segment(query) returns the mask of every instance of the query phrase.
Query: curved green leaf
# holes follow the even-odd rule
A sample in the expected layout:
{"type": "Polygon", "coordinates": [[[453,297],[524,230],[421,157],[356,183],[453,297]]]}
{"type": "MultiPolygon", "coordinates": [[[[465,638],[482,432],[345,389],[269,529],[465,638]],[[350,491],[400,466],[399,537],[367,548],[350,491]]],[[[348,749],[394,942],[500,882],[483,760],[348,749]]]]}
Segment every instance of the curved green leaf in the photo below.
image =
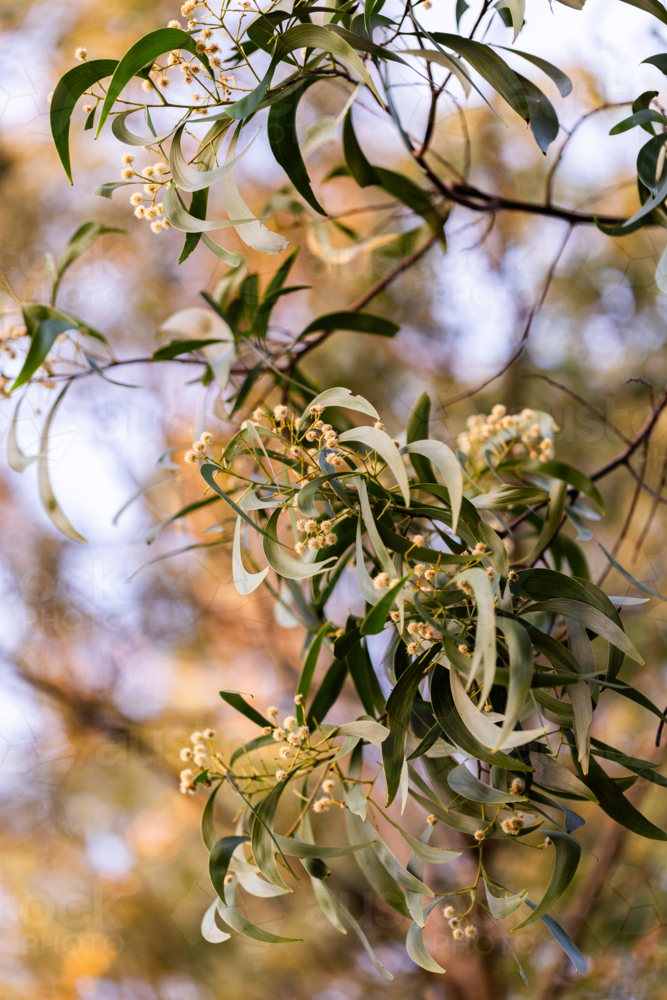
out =
{"type": "Polygon", "coordinates": [[[530,113],[530,127],[539,148],[546,155],[549,145],[557,138],[560,127],[557,114],[553,106],[545,94],[533,82],[519,74],[516,74],[524,90],[530,113]]]}
{"type": "Polygon", "coordinates": [[[296,129],[296,113],[299,102],[306,90],[316,81],[312,79],[305,82],[280,101],[273,104],[269,113],[267,125],[267,133],[270,146],[275,159],[285,172],[297,191],[314,210],[323,215],[327,214],[326,210],[322,207],[314,194],[298,141],[296,129]]]}
{"type": "Polygon", "coordinates": [[[321,883],[322,887],[336,907],[338,908],[349,925],[355,932],[378,972],[387,980],[393,981],[394,977],[389,973],[379,961],[372,948],[366,936],[358,923],[340,899],[338,899],[326,883],[321,883]]]}
{"type": "Polygon", "coordinates": [[[570,884],[577,870],[581,852],[581,845],[565,832],[548,830],[543,832],[552,840],[556,855],[553,873],[548,887],[540,903],[536,906],[531,915],[513,929],[518,930],[532,923],[550,909],[564,893],[570,884]]]}
{"type": "Polygon", "coordinates": [[[602,513],[606,513],[604,499],[595,485],[585,474],[567,463],[557,460],[549,460],[539,465],[539,472],[560,480],[567,483],[590,498],[599,508],[602,513]]]}
{"type": "Polygon", "coordinates": [[[58,408],[70,384],[66,383],[53,405],[48,415],[43,428],[40,443],[38,465],[38,481],[39,493],[42,504],[48,516],[59,531],[72,540],[86,542],[87,540],[75,530],[61,509],[55,497],[51,484],[48,465],[48,453],[49,435],[52,422],[58,408]]]}
{"type": "Polygon", "coordinates": [[[494,45],[494,48],[500,48],[524,59],[528,61],[543,71],[557,86],[562,97],[568,96],[572,90],[572,81],[567,75],[557,67],[541,57],[512,48],[498,45],[494,45]]]}
{"type": "Polygon", "coordinates": [[[417,657],[401,675],[391,692],[386,705],[390,733],[382,743],[382,754],[387,790],[387,807],[393,801],[399,788],[405,753],[409,722],[414,700],[423,676],[425,664],[425,657],[417,657]]]}
{"type": "Polygon", "coordinates": [[[389,320],[370,313],[339,311],[321,316],[314,320],[296,337],[295,344],[313,332],[332,330],[347,330],[391,338],[400,330],[399,325],[389,320]]]}
{"type": "Polygon", "coordinates": [[[534,780],[537,784],[554,791],[577,796],[596,802],[596,796],[584,782],[548,754],[530,751],[529,756],[530,762],[534,770],[534,780]]]}
{"type": "Polygon", "coordinates": [[[142,37],[127,51],[114,70],[100,115],[100,118],[96,135],[99,135],[112,109],[123,90],[133,77],[146,67],[150,67],[160,56],[172,50],[184,49],[199,57],[213,79],[213,74],[206,55],[197,53],[196,40],[189,34],[181,29],[173,28],[160,28],[142,37]]]}
{"type": "Polygon", "coordinates": [[[55,146],[70,183],[73,183],[69,145],[70,124],[73,111],[79,98],[96,83],[100,80],[113,75],[118,65],[117,60],[91,60],[75,67],[64,74],[57,84],[52,96],[50,108],[50,125],[55,146]]]}
{"type": "Polygon", "coordinates": [[[528,890],[525,889],[518,893],[504,896],[498,896],[493,893],[486,879],[485,884],[487,899],[487,905],[493,917],[498,920],[505,919],[510,916],[525,902],[528,890]]]}
{"type": "Polygon", "coordinates": [[[234,879],[227,888],[227,905],[219,904],[218,913],[222,920],[239,933],[254,940],[266,943],[287,943],[296,942],[302,940],[279,936],[266,931],[250,922],[238,909],[236,905],[235,897],[238,880],[234,879]]]}
{"type": "Polygon", "coordinates": [[[464,762],[453,768],[447,775],[447,780],[451,789],[456,793],[471,801],[492,804],[504,804],[508,802],[526,802],[526,797],[522,795],[516,795],[509,792],[500,790],[486,784],[474,776],[464,762]]]}
{"type": "Polygon", "coordinates": [[[520,80],[504,60],[486,44],[455,35],[439,32],[433,32],[433,38],[438,42],[452,49],[459,55],[463,57],[524,120],[528,121],[530,117],[529,107],[520,80]]]}
{"type": "Polygon", "coordinates": [[[203,938],[210,943],[220,943],[232,939],[230,935],[220,929],[217,925],[215,919],[215,915],[217,911],[218,903],[217,897],[206,911],[202,919],[201,928],[201,933],[203,938]]]}
{"type": "Polygon", "coordinates": [[[176,129],[169,153],[169,162],[172,176],[177,186],[183,190],[193,192],[209,187],[221,180],[236,166],[249,150],[257,135],[248,143],[240,154],[219,167],[209,170],[201,170],[189,164],[182,152],[181,145],[181,139],[185,124],[176,129]]]}
{"type": "Polygon", "coordinates": [[[624,0],[622,1],[651,14],[664,24],[667,24],[667,11],[663,5],[659,0],[624,0]]]}
{"type": "Polygon", "coordinates": [[[663,841],[667,841],[667,834],[646,818],[622,793],[617,786],[595,759],[591,757],[589,773],[584,779],[585,783],[598,799],[601,807],[613,820],[632,832],[648,839],[663,841]]]}
{"type": "Polygon", "coordinates": [[[251,721],[264,728],[272,726],[269,720],[262,716],[259,712],[246,702],[238,691],[221,690],[219,693],[222,699],[228,704],[251,721]]]}
{"type": "Polygon", "coordinates": [[[384,460],[394,476],[401,490],[406,506],[410,506],[409,484],[406,469],[398,449],[389,436],[384,430],[379,430],[374,427],[362,426],[360,427],[352,428],[339,436],[339,443],[357,442],[376,452],[384,460]]]}
{"type": "Polygon", "coordinates": [[[141,147],[148,145],[155,145],[165,141],[174,133],[175,126],[165,133],[161,135],[140,136],[130,132],[125,124],[127,117],[142,109],[134,107],[115,116],[112,122],[112,132],[117,139],[127,145],[141,147]]]}
{"type": "Polygon", "coordinates": [[[209,859],[209,872],[212,884],[221,900],[225,904],[225,879],[228,873],[230,863],[233,853],[239,845],[249,840],[248,836],[229,836],[217,840],[211,849],[209,859]]]}
{"type": "MultiPolygon", "coordinates": [[[[406,950],[410,958],[420,967],[430,972],[437,973],[444,973],[446,970],[439,966],[426,949],[423,940],[423,929],[415,920],[410,927],[406,939],[406,950]]],[[[423,915],[424,921],[440,900],[435,900],[426,907],[423,915]]]]}
{"type": "Polygon", "coordinates": [[[559,614],[570,618],[604,638],[640,665],[645,662],[634,645],[623,631],[601,611],[596,608],[578,601],[564,598],[556,598],[542,602],[527,607],[526,611],[559,614]]]}
{"type": "MultiPolygon", "coordinates": [[[[467,754],[490,764],[512,770],[531,771],[531,767],[519,760],[511,757],[500,751],[492,751],[482,743],[469,727],[477,727],[484,723],[495,731],[495,727],[478,712],[466,694],[456,672],[437,664],[431,679],[431,694],[434,713],[447,739],[459,747],[467,754]],[[461,716],[459,706],[463,709],[466,719],[461,716]]],[[[544,733],[543,729],[521,734],[527,736],[526,743],[544,733]]],[[[491,739],[493,744],[496,738],[494,733],[491,739]]]]}

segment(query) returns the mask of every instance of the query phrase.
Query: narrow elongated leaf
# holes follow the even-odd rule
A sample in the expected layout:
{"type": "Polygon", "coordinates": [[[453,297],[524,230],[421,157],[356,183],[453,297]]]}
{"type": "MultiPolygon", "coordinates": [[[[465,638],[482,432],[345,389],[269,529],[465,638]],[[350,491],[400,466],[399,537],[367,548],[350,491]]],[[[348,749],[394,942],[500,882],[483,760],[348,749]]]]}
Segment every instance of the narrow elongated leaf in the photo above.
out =
{"type": "Polygon", "coordinates": [[[517,621],[503,618],[499,624],[505,635],[510,657],[509,680],[505,717],[499,733],[497,744],[493,749],[499,748],[515,727],[531,686],[534,672],[532,646],[528,633],[517,621]]]}
{"type": "MultiPolygon", "coordinates": [[[[263,253],[276,254],[288,246],[288,240],[276,233],[269,230],[255,218],[243,200],[237,186],[233,171],[229,171],[222,177],[222,188],[225,205],[230,216],[237,219],[250,219],[251,221],[235,225],[236,231],[241,239],[251,248],[263,253]]],[[[231,162],[234,156],[241,126],[240,124],[229,142],[226,158],[226,164],[231,162]]]]}
{"type": "MultiPolygon", "coordinates": [[[[320,406],[324,408],[336,406],[361,412],[378,420],[380,416],[370,402],[360,395],[354,396],[349,389],[342,387],[334,387],[323,391],[310,402],[309,407],[320,406]]],[[[299,423],[300,428],[307,418],[307,413],[303,414],[299,423]]]]}
{"type": "Polygon", "coordinates": [[[251,839],[253,857],[260,871],[272,884],[289,891],[289,887],[284,882],[277,865],[275,857],[275,848],[279,850],[286,864],[283,852],[277,842],[277,838],[273,832],[273,824],[279,799],[289,780],[285,779],[276,784],[265,796],[257,808],[255,814],[255,819],[252,826],[251,839]]]}
{"type": "Polygon", "coordinates": [[[560,126],[557,114],[553,106],[545,94],[531,81],[521,75],[516,74],[524,90],[530,113],[530,127],[539,148],[546,155],[549,145],[557,138],[560,126]]]}
{"type": "Polygon", "coordinates": [[[273,728],[271,722],[245,701],[239,692],[226,690],[222,690],[218,693],[224,701],[251,721],[263,728],[268,727],[273,728]]]}
{"type": "Polygon", "coordinates": [[[356,546],[356,568],[357,580],[360,592],[365,601],[374,606],[382,599],[385,589],[379,589],[374,586],[373,581],[365,566],[365,555],[363,547],[362,537],[361,518],[359,518],[357,527],[356,546]]]}
{"type": "Polygon", "coordinates": [[[23,453],[18,443],[17,430],[18,417],[20,405],[23,400],[19,398],[10,425],[8,433],[7,448],[7,457],[9,466],[13,471],[21,473],[34,461],[39,457],[37,455],[27,456],[23,453]]]}
{"type": "MultiPolygon", "coordinates": [[[[392,578],[394,574],[394,565],[386,549],[381,537],[370,507],[366,482],[364,478],[357,476],[350,479],[349,484],[357,488],[362,515],[368,535],[372,543],[376,555],[383,569],[392,578]]],[[[362,625],[362,634],[366,634],[362,625]]],[[[384,623],[376,631],[380,631],[384,623]]]]}
{"type": "MultiPolygon", "coordinates": [[[[485,721],[477,712],[467,696],[455,671],[448,671],[439,663],[435,668],[430,685],[434,713],[447,739],[459,747],[467,754],[490,764],[512,770],[531,770],[530,766],[499,751],[494,752],[482,743],[469,727],[485,721]],[[465,721],[460,713],[457,700],[466,716],[465,721]]],[[[545,730],[538,730],[540,736],[545,730]]],[[[495,743],[495,733],[491,739],[495,743]]],[[[531,735],[529,739],[538,738],[531,735]]]]}
{"type": "Polygon", "coordinates": [[[433,38],[463,57],[524,120],[529,121],[530,114],[524,91],[517,76],[500,56],[486,44],[467,39],[461,36],[438,32],[433,32],[433,38]]]}
{"type": "Polygon", "coordinates": [[[330,859],[347,855],[371,846],[376,841],[370,840],[363,843],[327,847],[275,834],[275,839],[283,854],[301,859],[310,859],[323,858],[330,859]]]}
{"type": "Polygon", "coordinates": [[[639,589],[666,602],[667,599],[656,591],[639,581],[623,568],[610,552],[608,552],[600,543],[600,547],[607,558],[618,572],[623,576],[631,583],[639,589]]]}
{"type": "Polygon", "coordinates": [[[394,476],[401,490],[406,506],[410,506],[409,484],[406,470],[399,451],[393,441],[386,432],[372,427],[362,426],[345,431],[339,437],[339,443],[355,442],[363,444],[368,448],[375,451],[384,460],[394,476]]]}
{"type": "MultiPolygon", "coordinates": [[[[583,681],[569,687],[568,691],[574,714],[574,725],[576,741],[578,749],[578,759],[582,766],[584,774],[588,773],[588,766],[590,755],[590,740],[593,715],[593,707],[589,682],[583,681]]],[[[589,675],[595,673],[595,659],[591,643],[583,626],[576,622],[568,620],[567,625],[570,648],[581,669],[582,674],[589,675]]]]}
{"type": "Polygon", "coordinates": [[[233,853],[239,845],[249,840],[248,836],[229,836],[220,839],[214,844],[211,850],[209,860],[209,874],[213,885],[220,899],[225,903],[225,881],[233,853]]]}
{"type": "Polygon", "coordinates": [[[360,630],[362,635],[367,635],[378,634],[383,631],[386,626],[387,619],[394,604],[400,596],[408,580],[408,576],[406,576],[392,587],[378,602],[370,611],[361,624],[360,630]]]}
{"type": "Polygon", "coordinates": [[[130,110],[122,112],[114,117],[112,124],[112,132],[117,139],[127,145],[134,146],[139,146],[156,145],[165,141],[174,133],[174,127],[164,134],[158,135],[141,136],[130,132],[125,123],[127,117],[142,109],[138,108],[131,108],[130,110]]]}
{"type": "Polygon", "coordinates": [[[595,795],[585,783],[561,764],[546,753],[538,753],[531,751],[529,755],[530,762],[534,770],[534,781],[542,786],[558,792],[580,796],[591,801],[598,801],[595,795]]]}
{"type": "Polygon", "coordinates": [[[215,919],[215,915],[217,911],[218,902],[217,897],[206,911],[202,919],[201,928],[201,933],[204,939],[210,943],[220,943],[225,941],[231,939],[231,935],[221,930],[217,925],[215,919]]]}
{"type": "Polygon", "coordinates": [[[622,1],[651,14],[664,24],[667,24],[667,11],[663,5],[659,0],[624,0],[622,1]]]}
{"type": "Polygon", "coordinates": [[[596,796],[602,809],[617,823],[644,838],[661,841],[667,841],[667,834],[650,821],[624,796],[615,783],[606,773],[594,758],[590,759],[589,773],[585,779],[585,783],[596,796]]]}
{"type": "Polygon", "coordinates": [[[543,71],[557,86],[562,97],[568,96],[572,90],[572,80],[560,69],[541,57],[522,51],[504,46],[494,45],[494,48],[499,48],[512,53],[528,61],[543,71]]]}
{"type": "Polygon", "coordinates": [[[482,692],[480,696],[480,709],[488,697],[495,678],[496,658],[496,638],[494,605],[495,599],[490,581],[485,571],[478,567],[464,571],[454,578],[453,584],[464,581],[472,587],[475,596],[477,615],[477,623],[475,639],[475,647],[468,677],[468,688],[470,687],[481,664],[483,676],[482,692]]]}
{"type": "Polygon", "coordinates": [[[141,70],[150,65],[163,54],[172,50],[185,49],[200,59],[212,77],[212,71],[206,55],[197,53],[196,41],[189,33],[177,28],[160,28],[142,37],[127,51],[114,70],[103,105],[96,135],[99,135],[112,109],[124,88],[141,70]]]}
{"type": "Polygon", "coordinates": [[[219,781],[215,786],[209,796],[206,804],[202,813],[201,828],[202,839],[209,853],[211,852],[218,839],[215,828],[214,819],[214,804],[216,796],[223,782],[219,781]]]}
{"type": "Polygon", "coordinates": [[[640,665],[645,662],[634,645],[623,631],[601,611],[596,608],[578,601],[565,598],[556,598],[528,606],[531,612],[540,612],[563,615],[570,618],[604,638],[640,665]]]}
{"type": "Polygon", "coordinates": [[[234,930],[246,937],[265,943],[290,943],[302,940],[279,936],[266,931],[250,922],[239,910],[236,904],[235,895],[239,880],[235,879],[227,886],[227,901],[225,906],[221,902],[218,907],[218,913],[222,920],[234,930]]]}
{"type": "Polygon", "coordinates": [[[190,165],[183,154],[181,147],[181,138],[185,124],[177,129],[170,148],[169,161],[172,176],[176,184],[183,190],[193,192],[208,188],[223,179],[240,161],[250,148],[256,136],[250,141],[240,154],[233,159],[227,161],[220,167],[209,170],[200,170],[190,165]]]}
{"type": "MultiPolygon", "coordinates": [[[[311,728],[317,723],[323,722],[328,712],[337,700],[342,690],[347,673],[347,666],[344,660],[335,659],[328,669],[312,702],[307,716],[307,725],[311,728]]],[[[354,747],[350,746],[349,751],[354,747]]]]}
{"type": "Polygon", "coordinates": [[[510,916],[525,902],[528,890],[525,889],[518,893],[504,896],[495,895],[486,881],[485,882],[486,894],[488,907],[493,917],[498,920],[505,919],[510,916]]]}
{"type": "MultiPolygon", "coordinates": [[[[317,632],[311,644],[307,654],[297,686],[296,694],[302,696],[304,704],[307,701],[323,641],[330,627],[330,622],[326,621],[317,632]]],[[[305,714],[303,705],[297,705],[296,710],[300,725],[303,725],[305,721],[305,714]]]]}
{"type": "MultiPolygon", "coordinates": [[[[551,917],[545,914],[541,918],[560,946],[568,956],[572,962],[577,972],[583,975],[587,972],[587,965],[581,953],[570,937],[558,923],[551,917]]],[[[525,904],[534,911],[536,909],[535,905],[530,900],[526,899],[525,904]]]]}
{"type": "Polygon", "coordinates": [[[585,474],[567,463],[557,460],[550,460],[540,464],[539,471],[567,483],[590,498],[599,508],[604,515],[606,512],[604,499],[595,485],[585,474]]]}
{"type": "Polygon", "coordinates": [[[284,170],[297,191],[314,210],[323,215],[327,214],[314,194],[298,141],[296,129],[296,113],[299,102],[306,90],[316,81],[312,79],[306,81],[286,97],[272,105],[268,116],[267,133],[272,152],[277,162],[284,170]]]}
{"type": "Polygon", "coordinates": [[[553,873],[548,887],[540,903],[536,906],[531,915],[513,930],[518,930],[532,923],[544,914],[554,905],[567,889],[577,870],[581,852],[581,847],[579,843],[566,833],[551,830],[543,832],[552,840],[556,855],[553,873]]]}
{"type": "Polygon", "coordinates": [[[523,559],[527,563],[531,563],[548,547],[560,524],[564,509],[567,495],[567,485],[563,482],[557,482],[552,485],[550,492],[550,499],[540,533],[531,552],[523,559]]]}
{"type": "MultiPolygon", "coordinates": [[[[463,687],[459,674],[455,671],[449,671],[451,692],[460,718],[474,738],[490,748],[494,748],[497,742],[498,727],[488,718],[486,714],[474,706],[463,687]]],[[[513,731],[501,744],[501,749],[508,749],[525,744],[544,735],[545,728],[527,730],[513,731]]],[[[458,739],[453,740],[465,749],[458,739]]],[[[490,763],[499,763],[494,759],[490,763]]]]}
{"type": "Polygon", "coordinates": [[[68,71],[58,82],[52,96],[50,107],[50,125],[55,147],[70,183],[73,183],[69,145],[69,135],[71,119],[76,104],[82,95],[100,80],[113,75],[118,64],[116,60],[92,60],[81,64],[68,71]]]}
{"type": "Polygon", "coordinates": [[[260,749],[266,746],[274,744],[274,740],[272,734],[260,736],[237,748],[232,754],[230,760],[230,767],[232,767],[239,758],[248,754],[257,749],[260,749]]]}
{"type": "Polygon", "coordinates": [[[343,903],[332,891],[326,883],[321,883],[324,891],[326,892],[333,903],[339,910],[348,924],[355,932],[378,972],[387,980],[393,981],[394,977],[383,966],[375,954],[366,936],[358,923],[343,903]]]}
{"type": "MultiPolygon", "coordinates": [[[[397,881],[393,872],[388,871],[375,850],[373,845],[354,854],[355,861],[360,871],[372,887],[384,901],[387,905],[406,918],[410,916],[403,891],[397,881]]],[[[367,827],[358,816],[346,809],[345,814],[345,822],[350,843],[362,843],[368,839],[366,832],[367,827]]]]}
{"type": "Polygon", "coordinates": [[[251,573],[247,571],[243,565],[241,547],[241,517],[239,516],[236,521],[233,546],[232,561],[233,580],[237,592],[245,596],[255,591],[261,584],[269,572],[268,566],[263,570],[257,573],[251,573]]]}
{"type": "Polygon", "coordinates": [[[498,789],[486,784],[474,776],[465,764],[459,764],[448,773],[447,778],[450,787],[454,792],[471,801],[492,804],[504,804],[508,802],[525,802],[525,796],[517,795],[498,789]]]}
{"type": "Polygon", "coordinates": [[[77,328],[77,324],[50,307],[46,306],[35,307],[27,306],[23,309],[26,326],[30,329],[25,313],[29,308],[33,314],[39,311],[44,316],[38,320],[31,336],[31,343],[22,367],[11,388],[12,392],[17,388],[29,381],[37,370],[41,366],[59,335],[66,332],[77,328]]]}
{"type": "MultiPolygon", "coordinates": [[[[332,330],[348,330],[390,338],[394,336],[400,328],[398,324],[379,316],[368,313],[344,311],[339,311],[321,316],[311,322],[296,338],[295,344],[313,332],[332,330]]],[[[328,405],[346,405],[341,403],[328,405]]],[[[350,390],[345,390],[348,394],[350,390]]]]}
{"type": "Polygon", "coordinates": [[[449,493],[450,503],[452,511],[452,530],[456,533],[458,524],[463,488],[463,476],[460,464],[451,449],[442,442],[433,440],[416,440],[407,444],[406,449],[411,454],[418,454],[428,459],[436,470],[441,475],[449,493]]]}
{"type": "MultiPolygon", "coordinates": [[[[446,970],[441,967],[432,957],[427,951],[423,941],[423,929],[418,922],[414,921],[410,927],[406,939],[406,950],[409,956],[417,965],[426,970],[433,973],[445,973],[446,970]]],[[[435,900],[426,907],[423,916],[424,921],[437,904],[439,900],[435,900]]]]}
{"type": "Polygon", "coordinates": [[[393,801],[399,788],[405,753],[410,715],[412,711],[413,702],[423,675],[424,664],[423,657],[417,657],[401,675],[388,698],[386,706],[390,733],[382,744],[382,753],[387,789],[387,807],[393,801]]]}
{"type": "MultiPolygon", "coordinates": [[[[186,233],[200,233],[225,228],[241,226],[245,224],[256,224],[256,219],[243,203],[238,217],[229,220],[207,220],[199,219],[187,212],[179,200],[176,188],[173,184],[166,188],[163,201],[163,209],[165,218],[174,228],[186,233]]],[[[232,208],[226,199],[227,210],[232,214],[232,208]]]]}
{"type": "Polygon", "coordinates": [[[43,428],[40,442],[38,464],[38,481],[39,493],[42,504],[48,516],[57,529],[72,540],[86,542],[87,540],[74,529],[57,502],[50,480],[48,458],[49,436],[52,422],[70,383],[66,383],[54,403],[48,415],[43,428]]]}
{"type": "Polygon", "coordinates": [[[471,81],[464,63],[463,63],[454,56],[449,56],[442,51],[438,50],[426,49],[421,48],[419,49],[409,49],[403,50],[404,54],[418,57],[424,59],[428,62],[433,62],[445,68],[459,80],[466,96],[469,96],[471,89],[471,81]]]}
{"type": "Polygon", "coordinates": [[[390,729],[380,723],[369,720],[359,720],[359,721],[348,723],[338,727],[338,733],[345,736],[357,736],[369,742],[380,749],[390,733],[390,729]]]}

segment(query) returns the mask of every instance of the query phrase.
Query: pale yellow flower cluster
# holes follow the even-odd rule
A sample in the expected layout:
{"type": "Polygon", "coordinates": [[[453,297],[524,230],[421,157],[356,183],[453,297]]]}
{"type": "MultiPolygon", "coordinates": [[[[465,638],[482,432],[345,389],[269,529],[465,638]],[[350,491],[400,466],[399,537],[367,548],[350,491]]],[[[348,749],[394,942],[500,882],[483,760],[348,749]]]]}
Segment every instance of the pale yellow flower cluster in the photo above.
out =
{"type": "Polygon", "coordinates": [[[499,454],[503,457],[508,454],[546,461],[553,457],[554,449],[553,440],[549,433],[544,433],[540,420],[540,416],[530,409],[523,409],[520,414],[508,414],[504,404],[495,404],[488,415],[476,414],[469,417],[467,421],[467,430],[458,436],[458,446],[463,453],[475,459],[489,449],[495,454],[499,454]]]}

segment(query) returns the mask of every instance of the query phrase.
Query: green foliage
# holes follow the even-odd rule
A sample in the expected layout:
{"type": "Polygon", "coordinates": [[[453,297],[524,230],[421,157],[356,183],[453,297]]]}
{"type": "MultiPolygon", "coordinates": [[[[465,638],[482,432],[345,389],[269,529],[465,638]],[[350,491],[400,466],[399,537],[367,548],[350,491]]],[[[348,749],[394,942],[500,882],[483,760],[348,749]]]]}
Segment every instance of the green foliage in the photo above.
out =
{"type": "MultiPolygon", "coordinates": [[[[421,480],[403,454],[400,471],[381,422],[338,433],[344,406],[373,419],[378,415],[370,402],[335,387],[301,409],[258,410],[221,460],[199,453],[207,484],[225,483],[218,493],[240,513],[258,537],[280,593],[284,582],[300,580],[298,609],[311,638],[294,697],[296,714],[279,723],[276,708],[260,714],[235,693],[222,696],[265,732],[226,764],[214,757],[217,779],[228,780],[244,801],[238,828],[251,836],[253,864],[278,891],[290,889],[278,864],[287,854],[305,859],[312,879],[328,878],[327,861],[352,849],[363,874],[388,905],[413,921],[407,939],[408,954],[424,968],[436,971],[420,934],[433,905],[423,908],[423,896],[433,894],[424,878],[423,862],[448,863],[457,853],[425,843],[440,825],[461,832],[479,855],[479,877],[471,889],[473,902],[486,879],[487,891],[479,900],[500,921],[527,905],[522,927],[542,919],[578,968],[581,953],[549,914],[568,890],[580,864],[581,845],[573,834],[585,823],[561,799],[585,800],[640,836],[667,839],[622,793],[638,773],[665,785],[649,764],[590,738],[590,727],[603,690],[633,699],[663,717],[647,696],[615,678],[616,651],[641,661],[612,602],[594,585],[550,567],[563,530],[565,509],[583,489],[603,511],[605,501],[589,477],[553,457],[553,423],[547,414],[508,416],[503,406],[472,420],[459,442],[468,477],[461,503],[461,542],[453,533],[450,490],[421,480]],[[555,857],[547,887],[537,905],[527,899],[528,886],[512,897],[498,896],[498,884],[487,867],[485,842],[494,839],[526,843],[555,857]],[[343,632],[326,620],[320,595],[347,565],[354,566],[367,613],[349,617],[343,632]],[[340,804],[345,808],[349,842],[317,847],[309,817],[340,804]],[[385,705],[377,671],[365,647],[365,637],[383,630],[390,636],[392,690],[385,705]],[[408,795],[428,813],[428,839],[414,837],[400,819],[383,812],[399,796],[403,811],[408,795]],[[380,837],[375,817],[385,815],[411,846],[415,860],[405,869],[380,837]],[[327,719],[337,705],[349,670],[360,700],[359,721],[333,725],[327,719]],[[302,788],[300,814],[286,836],[275,831],[279,802],[293,780],[302,788]],[[365,773],[363,747],[368,743],[382,750],[382,771],[365,773]],[[595,758],[612,759],[632,772],[628,781],[611,779],[595,758]],[[311,696],[319,659],[326,649],[334,656],[315,694],[311,696]],[[609,649],[609,671],[597,670],[591,642],[609,649]],[[351,542],[334,560],[326,556],[345,530],[351,542]],[[290,525],[294,506],[306,491],[305,516],[290,525]],[[511,563],[502,542],[513,531],[511,563]],[[384,539],[402,538],[389,555],[384,539]],[[531,485],[537,476],[549,492],[531,485]],[[505,484],[496,500],[498,475],[505,484]],[[230,497],[240,491],[243,508],[230,497]],[[248,478],[248,460],[257,470],[248,478]],[[492,513],[500,507],[507,522],[492,513]]],[[[429,400],[422,396],[411,415],[408,436],[424,444],[439,444],[429,437],[429,400]]],[[[468,910],[453,917],[455,937],[473,933],[468,910]]],[[[213,843],[212,798],[206,808],[207,843],[213,843]]],[[[331,896],[316,895],[327,912],[331,896]]],[[[249,556],[256,547],[250,534],[246,541],[249,556]]]]}

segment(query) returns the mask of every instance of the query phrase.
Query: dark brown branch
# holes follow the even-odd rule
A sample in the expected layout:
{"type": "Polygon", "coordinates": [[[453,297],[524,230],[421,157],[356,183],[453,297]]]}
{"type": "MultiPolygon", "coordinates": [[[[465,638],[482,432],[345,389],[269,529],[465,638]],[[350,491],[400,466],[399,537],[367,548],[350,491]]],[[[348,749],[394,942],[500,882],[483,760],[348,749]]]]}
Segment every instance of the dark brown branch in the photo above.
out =
{"type": "Polygon", "coordinates": [[[629,438],[609,420],[604,415],[600,409],[587,401],[565,386],[543,374],[539,373],[523,375],[523,379],[539,379],[558,389],[577,401],[618,436],[628,444],[631,443],[629,438]]]}

